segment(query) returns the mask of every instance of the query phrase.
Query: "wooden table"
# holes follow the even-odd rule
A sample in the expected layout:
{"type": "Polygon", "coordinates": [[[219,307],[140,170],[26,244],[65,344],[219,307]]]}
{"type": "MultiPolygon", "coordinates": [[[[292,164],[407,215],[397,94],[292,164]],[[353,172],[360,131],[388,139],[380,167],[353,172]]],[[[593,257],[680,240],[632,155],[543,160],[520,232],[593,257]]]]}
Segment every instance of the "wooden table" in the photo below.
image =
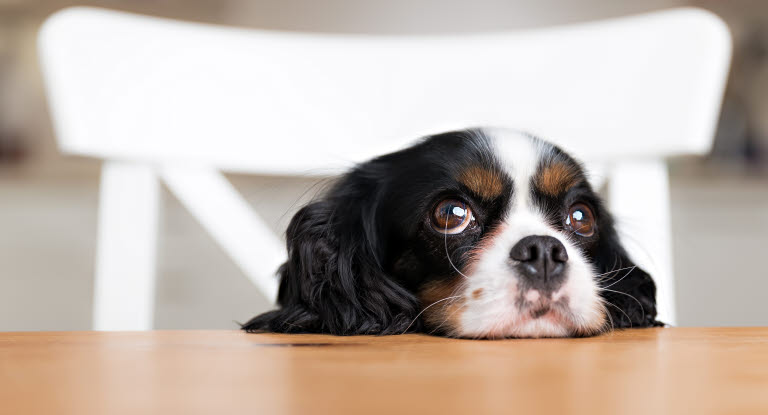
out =
{"type": "Polygon", "coordinates": [[[162,331],[135,333],[107,332],[57,332],[0,333],[0,414],[198,414],[433,413],[517,413],[663,414],[740,413],[768,414],[768,328],[669,328],[630,330],[593,338],[484,341],[458,340],[418,335],[379,337],[333,337],[329,336],[248,334],[235,331],[162,331]]]}

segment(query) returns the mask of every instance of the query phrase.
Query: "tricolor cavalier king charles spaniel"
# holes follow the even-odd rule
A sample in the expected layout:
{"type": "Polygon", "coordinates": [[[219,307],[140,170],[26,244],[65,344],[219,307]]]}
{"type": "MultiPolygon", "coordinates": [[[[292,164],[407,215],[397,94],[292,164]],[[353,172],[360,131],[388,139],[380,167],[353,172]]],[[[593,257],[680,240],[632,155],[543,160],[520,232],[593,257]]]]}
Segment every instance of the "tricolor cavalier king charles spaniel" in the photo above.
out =
{"type": "Polygon", "coordinates": [[[656,326],[655,284],[648,274],[634,265],[621,245],[609,213],[589,183],[581,165],[558,147],[535,137],[509,130],[483,128],[450,132],[427,137],[411,147],[364,162],[345,175],[324,196],[299,210],[287,229],[288,261],[280,267],[279,309],[255,317],[242,327],[249,332],[322,333],[341,335],[373,334],[383,335],[419,332],[466,338],[591,336],[615,328],[656,326]]]}

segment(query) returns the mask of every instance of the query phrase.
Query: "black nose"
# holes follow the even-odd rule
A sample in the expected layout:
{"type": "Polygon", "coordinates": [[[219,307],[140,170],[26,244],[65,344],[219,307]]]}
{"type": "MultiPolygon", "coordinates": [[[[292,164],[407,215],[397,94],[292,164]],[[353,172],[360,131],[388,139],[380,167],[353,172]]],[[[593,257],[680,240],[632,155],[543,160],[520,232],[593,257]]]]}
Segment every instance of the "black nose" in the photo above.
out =
{"type": "Polygon", "coordinates": [[[559,240],[553,237],[532,235],[521,239],[510,251],[510,258],[518,262],[516,266],[525,282],[529,283],[532,288],[553,290],[558,287],[564,279],[566,264],[568,257],[565,247],[559,240]]]}

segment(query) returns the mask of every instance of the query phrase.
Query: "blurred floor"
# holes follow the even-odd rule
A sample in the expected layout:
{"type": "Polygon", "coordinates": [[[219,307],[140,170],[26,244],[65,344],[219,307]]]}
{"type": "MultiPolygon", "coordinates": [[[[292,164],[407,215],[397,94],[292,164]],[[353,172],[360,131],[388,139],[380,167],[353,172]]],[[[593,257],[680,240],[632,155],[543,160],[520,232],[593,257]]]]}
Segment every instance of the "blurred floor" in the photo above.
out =
{"type": "MultiPolygon", "coordinates": [[[[38,168],[21,171],[0,170],[0,330],[66,330],[89,329],[90,323],[98,180],[98,163],[78,159],[69,170],[58,165],[55,169],[38,168]]],[[[672,212],[679,322],[683,326],[712,325],[768,325],[768,306],[763,299],[763,293],[768,290],[768,280],[757,259],[764,258],[768,240],[768,178],[747,178],[741,173],[716,168],[703,169],[695,166],[672,169],[672,212]]],[[[269,307],[255,288],[171,195],[164,191],[159,252],[156,328],[235,328],[235,321],[242,321],[269,307]]],[[[277,232],[282,232],[295,209],[317,190],[310,179],[266,178],[235,176],[233,182],[277,232]]]]}

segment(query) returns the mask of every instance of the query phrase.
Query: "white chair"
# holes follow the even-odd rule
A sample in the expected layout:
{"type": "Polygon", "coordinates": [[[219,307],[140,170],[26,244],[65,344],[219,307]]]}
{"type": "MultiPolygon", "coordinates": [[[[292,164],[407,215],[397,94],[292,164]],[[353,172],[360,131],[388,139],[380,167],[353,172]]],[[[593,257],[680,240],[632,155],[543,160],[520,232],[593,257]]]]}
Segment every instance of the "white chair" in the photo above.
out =
{"type": "Polygon", "coordinates": [[[668,178],[665,157],[686,154],[704,154],[710,148],[730,59],[730,36],[721,19],[699,9],[680,9],[578,25],[508,33],[392,37],[306,34],[238,29],[154,18],[91,8],[68,8],[53,15],[44,23],[39,36],[40,56],[58,142],[63,153],[103,158],[93,327],[98,330],[142,330],[152,328],[159,180],[163,181],[270,300],[277,294],[274,272],[286,256],[281,242],[226,180],[221,171],[276,175],[329,175],[371,156],[396,149],[427,133],[479,124],[523,129],[553,140],[600,170],[609,181],[609,199],[634,258],[656,278],[661,321],[675,322],[669,219],[668,178]]]}

